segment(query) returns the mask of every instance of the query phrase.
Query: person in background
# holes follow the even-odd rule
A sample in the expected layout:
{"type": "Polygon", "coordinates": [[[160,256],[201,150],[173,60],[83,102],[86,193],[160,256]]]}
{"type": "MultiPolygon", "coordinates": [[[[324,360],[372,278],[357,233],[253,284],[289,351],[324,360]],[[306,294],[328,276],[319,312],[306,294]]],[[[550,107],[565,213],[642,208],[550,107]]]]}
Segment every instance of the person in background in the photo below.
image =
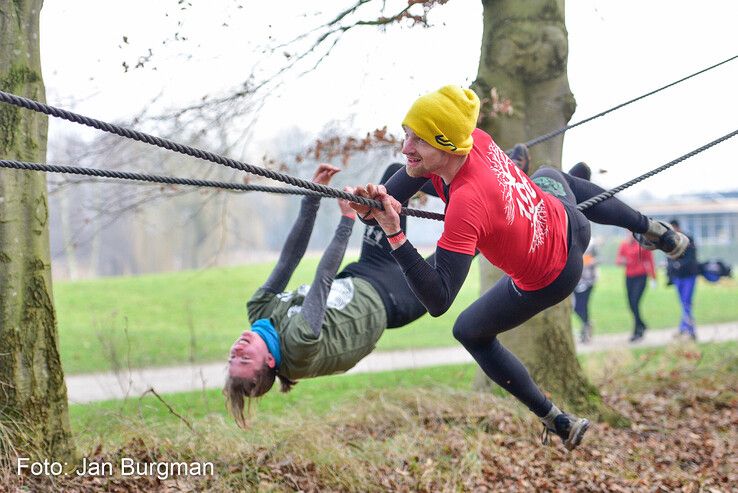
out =
{"type": "Polygon", "coordinates": [[[676,288],[681,306],[681,319],[678,332],[675,336],[696,340],[696,327],[692,312],[692,303],[697,277],[700,272],[700,266],[697,260],[697,256],[696,247],[692,237],[681,230],[678,220],[672,219],[670,222],[675,231],[684,233],[690,240],[689,244],[683,256],[677,259],[667,259],[667,273],[669,284],[673,284],[676,288]]]}
{"type": "MultiPolygon", "coordinates": [[[[582,323],[580,334],[580,341],[583,343],[590,343],[592,335],[592,325],[589,318],[589,301],[597,276],[597,269],[596,248],[592,240],[585,251],[583,258],[583,268],[580,280],[574,290],[574,311],[580,319],[582,323]]],[[[579,162],[572,167],[569,171],[569,175],[589,181],[591,178],[591,168],[584,162],[579,162]]]]}
{"type": "Polygon", "coordinates": [[[648,277],[651,277],[653,287],[656,277],[654,259],[651,251],[644,249],[634,236],[629,235],[620,245],[616,258],[616,264],[625,267],[626,283],[626,288],[629,306],[634,318],[634,326],[633,333],[630,338],[630,342],[640,341],[643,337],[647,327],[640,314],[640,302],[645,291],[648,277]]]}
{"type": "Polygon", "coordinates": [[[592,240],[589,244],[583,256],[583,265],[582,274],[578,283],[574,290],[574,311],[582,322],[582,326],[580,332],[580,341],[583,343],[590,343],[592,335],[592,323],[589,316],[589,300],[598,276],[597,267],[597,248],[592,240]]]}

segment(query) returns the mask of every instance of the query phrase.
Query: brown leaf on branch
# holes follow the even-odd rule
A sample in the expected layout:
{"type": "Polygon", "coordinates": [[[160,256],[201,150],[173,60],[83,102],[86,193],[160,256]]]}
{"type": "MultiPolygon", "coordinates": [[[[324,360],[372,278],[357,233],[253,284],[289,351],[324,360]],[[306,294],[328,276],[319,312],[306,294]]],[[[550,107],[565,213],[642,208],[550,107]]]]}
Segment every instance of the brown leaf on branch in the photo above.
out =
{"type": "MultiPolygon", "coordinates": [[[[387,127],[382,127],[369,132],[363,137],[337,135],[316,139],[312,145],[293,158],[297,163],[301,163],[308,158],[318,161],[333,161],[339,157],[344,167],[348,166],[352,157],[357,154],[380,148],[399,148],[401,140],[388,132],[387,127]]],[[[274,165],[274,159],[268,162],[265,155],[265,163],[274,165]]]]}
{"type": "Polygon", "coordinates": [[[514,112],[512,101],[508,98],[501,98],[495,86],[489,90],[489,97],[481,98],[480,114],[479,115],[478,122],[482,122],[487,118],[495,118],[499,115],[511,116],[514,112]]]}

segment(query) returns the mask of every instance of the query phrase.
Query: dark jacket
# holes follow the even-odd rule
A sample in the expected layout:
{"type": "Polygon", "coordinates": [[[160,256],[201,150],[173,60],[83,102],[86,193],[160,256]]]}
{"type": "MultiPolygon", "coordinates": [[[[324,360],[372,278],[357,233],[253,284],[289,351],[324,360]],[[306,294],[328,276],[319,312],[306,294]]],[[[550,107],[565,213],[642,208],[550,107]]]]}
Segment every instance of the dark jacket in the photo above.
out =
{"type": "Polygon", "coordinates": [[[676,260],[668,259],[667,264],[667,274],[669,279],[676,278],[685,278],[695,276],[701,273],[700,266],[697,260],[697,253],[695,244],[693,239],[690,235],[686,235],[689,239],[689,244],[683,256],[676,260]]]}

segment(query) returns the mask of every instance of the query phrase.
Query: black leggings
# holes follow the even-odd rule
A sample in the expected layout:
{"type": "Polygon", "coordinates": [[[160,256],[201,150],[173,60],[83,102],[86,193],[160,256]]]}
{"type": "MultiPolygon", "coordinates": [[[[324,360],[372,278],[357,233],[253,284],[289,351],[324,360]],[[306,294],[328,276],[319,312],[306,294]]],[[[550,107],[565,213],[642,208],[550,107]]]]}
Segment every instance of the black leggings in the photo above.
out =
{"type": "Polygon", "coordinates": [[[582,291],[574,293],[574,310],[578,317],[579,317],[583,324],[588,324],[589,322],[588,307],[589,299],[593,289],[593,287],[589,287],[582,291]]]}
{"type": "Polygon", "coordinates": [[[645,275],[640,276],[626,277],[626,287],[629,305],[629,306],[634,318],[634,333],[642,333],[646,327],[641,317],[639,308],[640,302],[645,290],[647,282],[647,276],[645,275]]]}
{"type": "MultiPolygon", "coordinates": [[[[583,211],[584,216],[591,221],[599,224],[619,226],[636,233],[645,233],[648,229],[648,218],[615,197],[611,197],[602,202],[583,211]]],[[[581,203],[605,191],[603,188],[586,180],[563,173],[551,168],[541,168],[532,176],[550,176],[551,171],[559,173],[565,179],[574,198],[574,205],[581,203]]]]}
{"type": "Polygon", "coordinates": [[[564,300],[572,293],[580,278],[583,265],[582,258],[590,239],[590,227],[588,218],[606,224],[612,224],[641,232],[647,231],[648,219],[616,199],[609,199],[591,209],[586,216],[576,208],[576,204],[598,194],[602,189],[585,180],[573,177],[552,168],[541,168],[533,176],[534,182],[560,199],[566,210],[568,218],[568,257],[562,272],[551,284],[537,291],[525,291],[516,286],[509,276],[505,275],[489,290],[462,312],[454,325],[453,334],[470,353],[488,377],[517,398],[539,417],[543,417],[550,411],[552,404],[538,388],[523,364],[498,341],[497,335],[518,326],[540,312],[564,300]]]}

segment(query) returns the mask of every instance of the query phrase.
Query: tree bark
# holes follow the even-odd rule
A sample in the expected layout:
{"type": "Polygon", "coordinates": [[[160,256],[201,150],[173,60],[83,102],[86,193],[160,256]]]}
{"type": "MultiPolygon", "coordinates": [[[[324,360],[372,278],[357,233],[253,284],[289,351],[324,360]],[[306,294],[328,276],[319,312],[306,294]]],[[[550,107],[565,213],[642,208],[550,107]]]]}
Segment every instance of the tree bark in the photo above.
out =
{"type": "MultiPolygon", "coordinates": [[[[552,130],[565,126],[572,116],[576,104],[568,83],[567,70],[568,42],[565,24],[563,0],[532,0],[524,2],[513,0],[483,0],[483,36],[478,74],[474,87],[481,98],[489,98],[491,90],[495,87],[501,99],[511,99],[513,114],[490,116],[487,105],[483,106],[480,127],[492,135],[497,144],[506,149],[552,130]]],[[[557,402],[565,402],[576,411],[610,420],[615,419],[612,411],[603,405],[598,391],[586,378],[577,360],[572,334],[569,302],[564,302],[543,312],[521,326],[500,336],[501,342],[522,360],[539,386],[557,402]]],[[[531,173],[542,163],[560,168],[563,140],[562,135],[531,148],[531,173]]],[[[486,292],[501,276],[501,272],[481,258],[481,289],[486,292]]],[[[475,380],[478,387],[490,386],[491,382],[481,371],[475,380]]]]}
{"type": "MultiPolygon", "coordinates": [[[[13,461],[16,456],[72,461],[74,452],[69,423],[65,382],[59,355],[56,321],[52,295],[46,181],[42,173],[1,170],[0,175],[0,461],[13,461]]],[[[42,0],[0,0],[0,89],[42,101],[45,93],[40,66],[39,43],[39,14],[42,0]]],[[[45,162],[47,118],[29,111],[3,105],[0,109],[0,155],[9,159],[45,162]]]]}

